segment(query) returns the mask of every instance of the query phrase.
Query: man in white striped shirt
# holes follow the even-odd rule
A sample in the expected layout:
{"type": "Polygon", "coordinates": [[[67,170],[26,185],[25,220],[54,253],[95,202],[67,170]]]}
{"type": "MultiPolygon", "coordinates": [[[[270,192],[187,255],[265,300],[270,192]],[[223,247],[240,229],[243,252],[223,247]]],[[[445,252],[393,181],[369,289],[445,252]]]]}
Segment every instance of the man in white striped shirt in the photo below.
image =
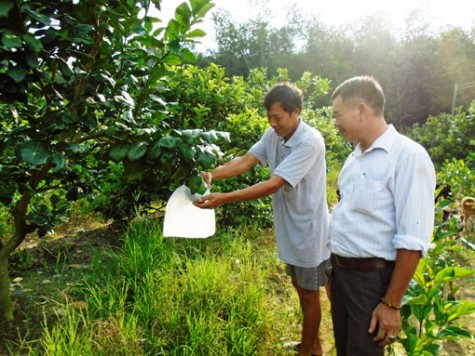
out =
{"type": "Polygon", "coordinates": [[[341,199],[332,214],[329,231],[329,248],[332,254],[332,270],[330,282],[331,307],[337,351],[337,355],[384,355],[384,347],[395,341],[400,329],[400,308],[402,298],[416,269],[420,257],[426,254],[429,248],[434,224],[434,208],[435,170],[428,154],[422,146],[396,131],[394,127],[386,122],[384,115],[385,96],[380,85],[373,77],[362,76],[349,79],[337,87],[332,97],[336,125],[345,139],[358,144],[347,159],[340,173],[338,181],[341,199]]]}

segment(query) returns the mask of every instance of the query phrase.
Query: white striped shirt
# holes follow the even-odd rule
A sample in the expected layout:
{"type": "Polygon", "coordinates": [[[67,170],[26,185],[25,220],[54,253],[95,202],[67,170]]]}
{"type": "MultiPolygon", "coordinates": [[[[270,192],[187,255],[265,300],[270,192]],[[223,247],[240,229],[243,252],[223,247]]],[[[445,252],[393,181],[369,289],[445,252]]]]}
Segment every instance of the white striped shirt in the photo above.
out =
{"type": "Polygon", "coordinates": [[[424,256],[430,247],[434,224],[434,193],[436,180],[434,167],[428,154],[422,146],[403,135],[399,134],[393,126],[389,125],[388,129],[363,153],[358,145],[354,151],[347,159],[340,173],[338,181],[341,196],[341,200],[335,208],[332,214],[329,231],[329,248],[332,253],[347,257],[378,257],[395,261],[397,249],[403,249],[421,251],[424,256]]]}

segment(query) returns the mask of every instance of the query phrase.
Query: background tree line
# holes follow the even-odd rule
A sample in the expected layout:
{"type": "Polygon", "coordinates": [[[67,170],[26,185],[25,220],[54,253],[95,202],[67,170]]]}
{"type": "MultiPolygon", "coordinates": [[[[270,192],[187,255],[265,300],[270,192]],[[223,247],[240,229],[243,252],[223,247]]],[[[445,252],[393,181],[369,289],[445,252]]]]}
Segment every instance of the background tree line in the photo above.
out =
{"type": "MultiPolygon", "coordinates": [[[[286,22],[275,26],[272,22],[272,16],[260,14],[255,18],[243,23],[236,23],[230,14],[222,10],[212,16],[215,26],[217,48],[208,51],[200,56],[200,66],[206,66],[212,62],[224,67],[228,76],[239,75],[247,77],[253,68],[267,68],[269,76],[274,75],[278,68],[287,68],[291,79],[297,80],[305,70],[331,80],[333,87],[349,77],[364,74],[375,76],[384,87],[388,100],[386,115],[389,120],[400,128],[416,123],[424,123],[429,116],[451,112],[454,101],[454,88],[457,83],[459,88],[455,98],[455,106],[469,107],[475,96],[475,28],[470,31],[455,27],[436,32],[431,30],[431,24],[419,13],[415,12],[408,18],[404,32],[397,32],[381,15],[373,15],[347,26],[333,27],[326,25],[316,17],[304,17],[295,6],[285,17],[286,22]]],[[[316,101],[317,106],[329,105],[329,93],[316,101]]]]}

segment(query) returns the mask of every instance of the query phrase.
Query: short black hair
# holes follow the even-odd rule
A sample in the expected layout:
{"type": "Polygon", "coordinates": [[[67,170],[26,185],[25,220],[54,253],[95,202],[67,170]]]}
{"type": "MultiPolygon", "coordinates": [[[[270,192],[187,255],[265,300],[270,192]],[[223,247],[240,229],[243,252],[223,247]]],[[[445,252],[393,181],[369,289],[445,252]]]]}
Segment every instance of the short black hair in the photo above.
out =
{"type": "Polygon", "coordinates": [[[289,82],[283,82],[274,85],[271,89],[266,95],[264,99],[264,106],[268,111],[274,103],[279,103],[284,111],[290,114],[292,114],[296,108],[302,110],[303,102],[303,94],[301,90],[294,84],[289,82]]]}
{"type": "Polygon", "coordinates": [[[384,113],[385,101],[385,96],[382,87],[376,79],[370,76],[358,76],[349,79],[340,84],[335,90],[332,95],[332,101],[341,96],[343,102],[345,102],[349,99],[356,98],[361,98],[372,108],[377,115],[380,115],[384,113]]]}

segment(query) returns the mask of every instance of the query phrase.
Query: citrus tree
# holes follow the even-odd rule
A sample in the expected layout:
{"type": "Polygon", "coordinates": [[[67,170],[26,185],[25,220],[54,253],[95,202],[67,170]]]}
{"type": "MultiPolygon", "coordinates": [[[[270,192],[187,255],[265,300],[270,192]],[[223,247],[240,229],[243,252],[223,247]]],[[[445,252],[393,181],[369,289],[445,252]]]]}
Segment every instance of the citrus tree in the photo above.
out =
{"type": "Polygon", "coordinates": [[[21,244],[27,233],[37,231],[40,236],[47,234],[67,213],[69,202],[91,194],[101,186],[101,181],[120,165],[123,176],[137,190],[146,186],[149,199],[166,197],[169,192],[162,188],[174,180],[185,179],[198,170],[212,167],[219,155],[218,140],[228,138],[225,132],[204,132],[200,129],[180,131],[168,117],[170,102],[162,98],[168,86],[167,75],[175,66],[194,61],[195,57],[188,45],[206,34],[195,27],[213,6],[210,0],[190,0],[178,6],[172,19],[165,24],[150,14],[160,13],[161,0],[79,0],[1,0],[0,5],[0,204],[0,208],[10,213],[9,229],[2,228],[0,240],[0,321],[12,320],[13,313],[9,290],[8,257],[21,244]]]}
{"type": "Polygon", "coordinates": [[[412,138],[421,143],[428,151],[436,167],[439,168],[448,160],[456,159],[465,160],[473,169],[473,162],[471,162],[470,155],[473,151],[473,142],[475,135],[475,101],[473,101],[470,107],[465,111],[460,107],[452,114],[443,113],[437,116],[430,116],[424,125],[414,125],[407,130],[407,134],[412,138]]]}

